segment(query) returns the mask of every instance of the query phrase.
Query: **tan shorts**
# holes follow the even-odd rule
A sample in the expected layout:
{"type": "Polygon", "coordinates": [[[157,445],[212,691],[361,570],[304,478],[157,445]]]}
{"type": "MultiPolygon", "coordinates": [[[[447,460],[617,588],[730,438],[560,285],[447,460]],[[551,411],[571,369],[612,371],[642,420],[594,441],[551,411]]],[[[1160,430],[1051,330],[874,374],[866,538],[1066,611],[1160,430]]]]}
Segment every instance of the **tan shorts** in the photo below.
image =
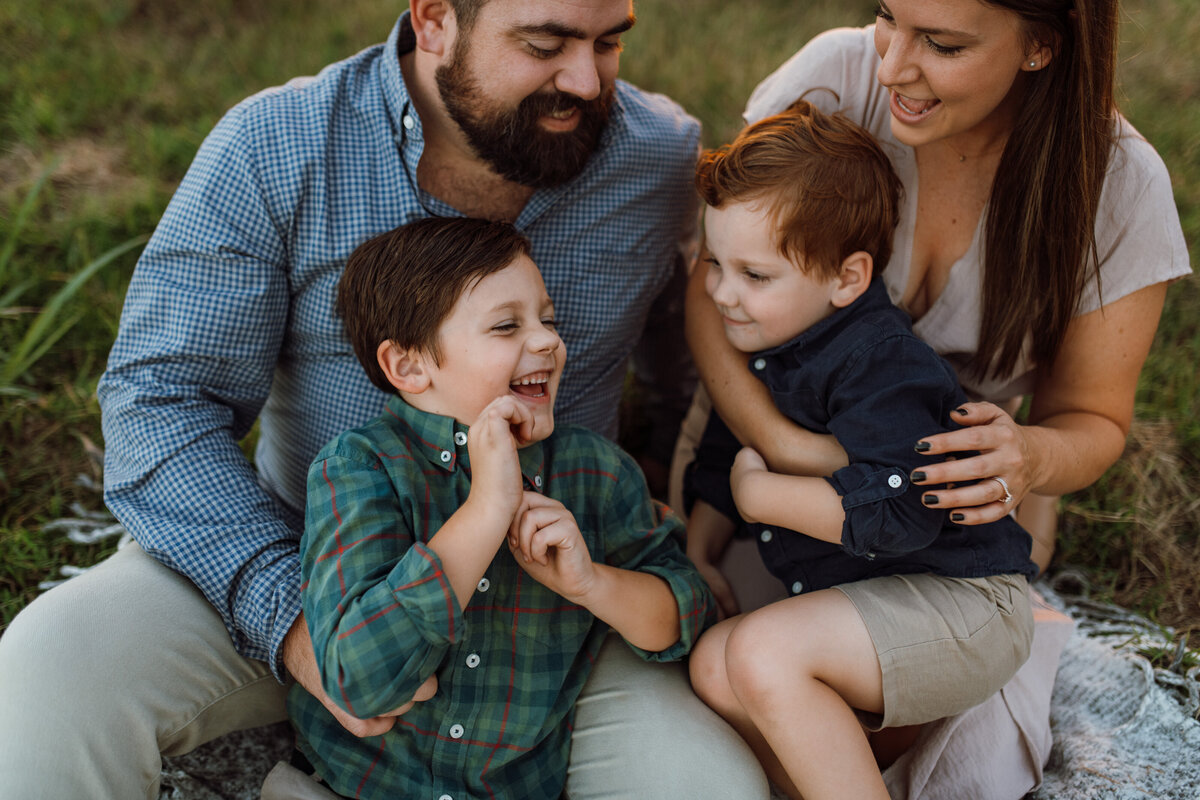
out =
{"type": "Polygon", "coordinates": [[[1021,575],[1005,575],[974,579],[948,578],[925,573],[882,577],[835,586],[852,601],[864,621],[879,658],[883,682],[884,714],[860,713],[860,719],[870,730],[923,723],[957,714],[984,701],[1006,684],[1028,657],[1033,633],[1033,622],[1026,578],[1021,575]]]}

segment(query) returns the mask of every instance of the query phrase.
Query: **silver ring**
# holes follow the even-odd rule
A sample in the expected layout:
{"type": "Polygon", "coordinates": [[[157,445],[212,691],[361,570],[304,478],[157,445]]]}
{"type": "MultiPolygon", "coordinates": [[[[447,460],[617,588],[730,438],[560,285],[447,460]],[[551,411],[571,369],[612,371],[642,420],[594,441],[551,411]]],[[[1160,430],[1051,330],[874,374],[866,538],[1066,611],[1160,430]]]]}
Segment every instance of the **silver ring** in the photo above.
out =
{"type": "Polygon", "coordinates": [[[998,482],[1004,491],[1004,496],[1001,502],[1006,505],[1012,502],[1014,498],[1010,490],[1009,486],[1004,478],[997,476],[991,478],[991,480],[998,482]]]}

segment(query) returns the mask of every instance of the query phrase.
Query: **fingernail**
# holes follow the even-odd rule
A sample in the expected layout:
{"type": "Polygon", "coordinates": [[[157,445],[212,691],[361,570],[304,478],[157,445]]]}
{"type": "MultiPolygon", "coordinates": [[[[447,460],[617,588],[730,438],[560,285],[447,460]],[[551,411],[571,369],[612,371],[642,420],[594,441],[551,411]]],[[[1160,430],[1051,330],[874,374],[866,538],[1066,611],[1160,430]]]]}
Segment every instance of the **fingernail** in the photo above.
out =
{"type": "Polygon", "coordinates": [[[954,409],[953,413],[964,416],[968,415],[968,411],[963,407],[959,407],[954,409]]]}
{"type": "Polygon", "coordinates": [[[915,471],[910,475],[910,480],[915,483],[919,483],[926,480],[926,474],[922,471],[915,471]]]}
{"type": "Polygon", "coordinates": [[[952,521],[958,522],[962,522],[965,518],[963,514],[955,512],[950,515],[952,521]]]}
{"type": "Polygon", "coordinates": [[[931,449],[931,444],[926,441],[920,441],[914,446],[915,452],[926,452],[931,449]]]}
{"type": "Polygon", "coordinates": [[[933,506],[938,504],[938,497],[934,495],[927,494],[922,497],[922,500],[925,505],[933,506]]]}

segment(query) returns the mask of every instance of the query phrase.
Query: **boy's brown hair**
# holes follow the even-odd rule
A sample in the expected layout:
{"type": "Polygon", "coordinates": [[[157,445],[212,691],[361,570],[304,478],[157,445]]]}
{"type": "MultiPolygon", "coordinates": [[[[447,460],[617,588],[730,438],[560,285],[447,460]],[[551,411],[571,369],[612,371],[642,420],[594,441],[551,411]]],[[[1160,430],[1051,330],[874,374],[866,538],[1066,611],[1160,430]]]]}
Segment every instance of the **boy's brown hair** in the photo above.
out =
{"type": "Polygon", "coordinates": [[[406,224],[364,242],[351,253],[337,289],[336,308],[355,353],[373,384],[387,392],[396,393],[377,362],[378,344],[388,340],[401,349],[415,348],[430,355],[435,363],[440,363],[439,328],[451,312],[459,297],[479,280],[510,265],[517,257],[531,253],[528,239],[508,223],[469,218],[428,218],[406,224]]]}
{"type": "Polygon", "coordinates": [[[839,114],[828,115],[801,99],[782,112],[761,120],[742,131],[731,144],[703,153],[697,165],[695,184],[705,203],[718,208],[726,202],[762,202],[774,221],[779,252],[805,269],[830,278],[838,276],[842,261],[853,252],[864,251],[872,256],[876,275],[886,266],[891,254],[891,237],[898,220],[901,185],[886,155],[868,132],[839,114]]]}

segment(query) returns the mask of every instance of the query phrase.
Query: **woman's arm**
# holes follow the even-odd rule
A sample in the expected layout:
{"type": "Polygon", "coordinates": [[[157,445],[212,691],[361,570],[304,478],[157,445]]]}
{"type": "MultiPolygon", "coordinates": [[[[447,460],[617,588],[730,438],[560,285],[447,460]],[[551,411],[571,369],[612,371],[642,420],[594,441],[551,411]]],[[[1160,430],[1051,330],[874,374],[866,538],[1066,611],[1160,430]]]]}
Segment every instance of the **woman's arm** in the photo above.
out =
{"type": "Polygon", "coordinates": [[[699,372],[716,410],[740,442],[759,451],[772,471],[798,475],[827,476],[848,463],[844,451],[832,436],[817,434],[802,428],[778,411],[765,385],[751,374],[746,365],[747,355],[735,349],[725,337],[719,314],[704,288],[704,269],[694,269],[689,282],[686,306],[686,334],[699,372]]]}
{"type": "Polygon", "coordinates": [[[1166,283],[1158,283],[1137,291],[1072,321],[1054,364],[1039,370],[1028,425],[1019,425],[990,402],[965,405],[966,414],[955,417],[967,428],[924,438],[930,455],[974,450],[978,456],[928,465],[920,483],[937,484],[982,480],[977,484],[935,492],[938,508],[955,509],[966,525],[993,521],[1008,513],[1029,491],[1052,495],[1078,490],[1097,480],[1121,455],[1132,418],[1138,377],[1152,343],[1165,299],[1166,283]],[[1014,502],[1003,504],[1000,483],[989,479],[998,476],[1007,481],[1014,502]]]}

